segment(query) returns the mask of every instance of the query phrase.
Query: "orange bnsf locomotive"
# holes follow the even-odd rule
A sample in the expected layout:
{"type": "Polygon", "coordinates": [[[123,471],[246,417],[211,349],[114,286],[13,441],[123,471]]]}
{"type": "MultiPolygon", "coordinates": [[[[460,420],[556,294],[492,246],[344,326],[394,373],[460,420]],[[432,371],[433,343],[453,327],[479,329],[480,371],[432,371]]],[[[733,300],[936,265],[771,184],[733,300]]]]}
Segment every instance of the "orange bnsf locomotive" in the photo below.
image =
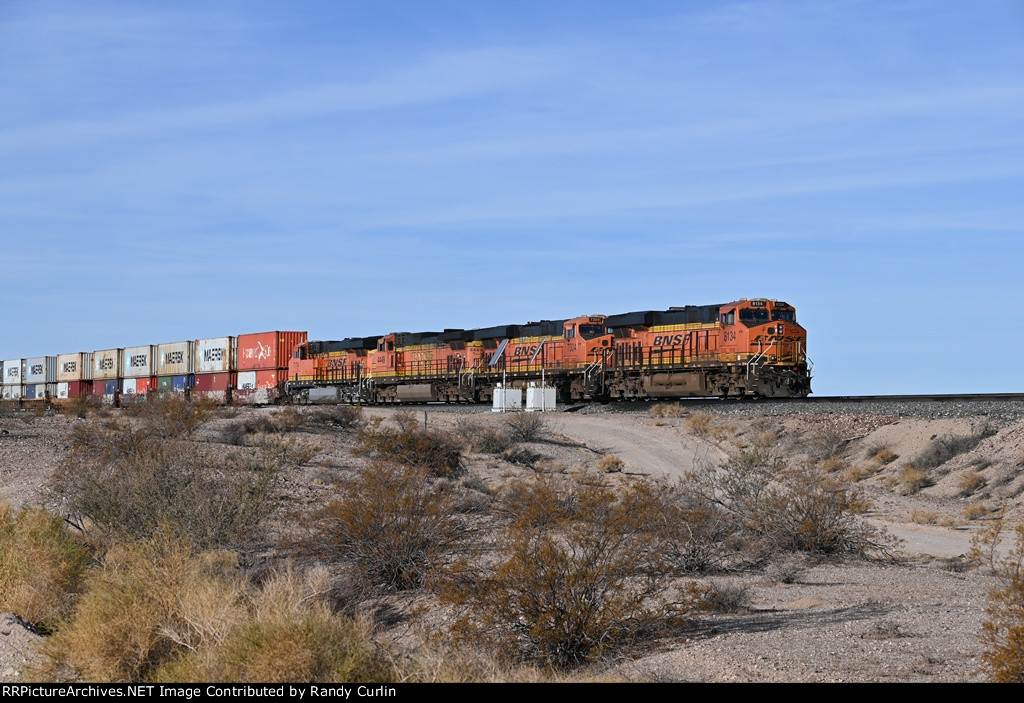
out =
{"type": "Polygon", "coordinates": [[[471,330],[447,329],[441,332],[393,333],[380,337],[351,338],[340,341],[308,341],[298,345],[289,364],[285,393],[293,400],[366,403],[490,402],[497,387],[518,388],[539,384],[555,388],[561,402],[597,400],[601,401],[712,396],[804,397],[811,392],[805,329],[797,323],[795,308],[782,301],[758,298],[718,305],[692,306],[610,315],[593,315],[471,330]]]}

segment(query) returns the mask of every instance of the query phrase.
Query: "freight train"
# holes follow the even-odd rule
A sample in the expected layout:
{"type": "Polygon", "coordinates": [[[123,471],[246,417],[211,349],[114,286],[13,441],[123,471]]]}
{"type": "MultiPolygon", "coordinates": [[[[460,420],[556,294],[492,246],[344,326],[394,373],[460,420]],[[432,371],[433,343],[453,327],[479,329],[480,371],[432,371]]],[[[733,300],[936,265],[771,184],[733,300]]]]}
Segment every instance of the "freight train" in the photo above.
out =
{"type": "Polygon", "coordinates": [[[365,403],[490,402],[499,389],[550,388],[561,402],[629,400],[707,396],[803,397],[810,393],[811,365],[806,352],[806,331],[797,321],[794,307],[777,299],[753,298],[716,305],[690,306],[607,315],[591,315],[475,329],[448,329],[432,332],[401,332],[335,341],[310,341],[306,332],[273,332],[4,361],[2,397],[7,400],[65,400],[88,393],[115,402],[145,397],[148,393],[177,392],[233,403],[314,402],[365,403]]]}
{"type": "Polygon", "coordinates": [[[308,341],[298,345],[289,364],[286,392],[291,399],[373,403],[444,402],[490,402],[498,388],[523,388],[538,384],[553,388],[562,402],[589,400],[627,400],[697,396],[803,397],[810,393],[811,366],[806,353],[806,330],[796,322],[796,309],[782,301],[758,298],[717,305],[691,306],[609,315],[592,315],[478,329],[448,329],[438,332],[400,333],[338,341],[308,341]]]}

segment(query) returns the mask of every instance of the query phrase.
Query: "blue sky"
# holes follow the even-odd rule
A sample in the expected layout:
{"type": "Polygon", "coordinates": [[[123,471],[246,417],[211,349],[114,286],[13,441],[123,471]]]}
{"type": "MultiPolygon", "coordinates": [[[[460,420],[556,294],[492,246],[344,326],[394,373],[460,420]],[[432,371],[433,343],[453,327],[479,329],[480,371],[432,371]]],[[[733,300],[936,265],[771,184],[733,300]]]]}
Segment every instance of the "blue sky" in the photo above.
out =
{"type": "Polygon", "coordinates": [[[0,359],[277,329],[306,329],[316,338],[499,324],[766,296],[792,302],[808,331],[816,394],[1024,391],[1015,362],[1024,341],[1016,310],[1024,247],[1024,2],[1001,2],[315,2],[65,2],[0,0],[0,359]]]}

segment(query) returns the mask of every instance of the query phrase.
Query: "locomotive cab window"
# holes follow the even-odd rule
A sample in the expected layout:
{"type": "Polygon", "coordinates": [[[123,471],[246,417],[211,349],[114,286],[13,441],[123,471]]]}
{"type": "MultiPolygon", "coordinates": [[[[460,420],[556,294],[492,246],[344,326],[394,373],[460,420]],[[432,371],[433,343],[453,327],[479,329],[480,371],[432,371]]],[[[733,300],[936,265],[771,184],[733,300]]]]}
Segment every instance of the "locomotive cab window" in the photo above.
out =
{"type": "Polygon", "coordinates": [[[748,326],[752,326],[762,324],[769,322],[769,312],[765,309],[744,309],[740,311],[740,321],[744,323],[748,326]]]}
{"type": "Polygon", "coordinates": [[[722,324],[727,325],[731,325],[735,324],[735,310],[731,310],[721,315],[721,320],[722,324]]]}
{"type": "Polygon", "coordinates": [[[795,323],[795,313],[791,310],[783,310],[775,309],[772,313],[772,321],[779,321],[795,323]]]}
{"type": "Polygon", "coordinates": [[[565,333],[565,337],[569,339],[576,337],[576,329],[575,324],[567,329],[565,333]]]}
{"type": "Polygon", "coordinates": [[[587,340],[597,338],[607,333],[604,327],[599,325],[580,325],[579,330],[580,336],[587,340]]]}

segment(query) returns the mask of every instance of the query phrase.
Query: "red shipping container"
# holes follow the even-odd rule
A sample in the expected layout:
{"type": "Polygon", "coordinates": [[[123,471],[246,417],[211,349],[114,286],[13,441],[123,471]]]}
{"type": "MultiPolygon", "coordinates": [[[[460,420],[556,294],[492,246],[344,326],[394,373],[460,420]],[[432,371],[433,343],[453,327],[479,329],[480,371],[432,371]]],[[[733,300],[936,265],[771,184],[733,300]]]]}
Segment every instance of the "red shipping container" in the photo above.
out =
{"type": "Polygon", "coordinates": [[[92,391],[92,381],[74,381],[72,382],[68,382],[68,398],[76,398],[85,395],[89,395],[92,391]]]}
{"type": "Polygon", "coordinates": [[[276,331],[262,333],[239,335],[237,339],[237,371],[280,369],[287,368],[289,361],[296,346],[307,341],[308,337],[308,332],[289,332],[276,331]]]}
{"type": "Polygon", "coordinates": [[[143,377],[136,379],[136,394],[142,395],[157,389],[157,377],[143,377]]]}
{"type": "Polygon", "coordinates": [[[192,397],[204,398],[223,403],[227,401],[227,394],[229,387],[235,386],[235,374],[226,372],[218,373],[196,374],[194,378],[194,384],[192,392],[192,397]]]}

